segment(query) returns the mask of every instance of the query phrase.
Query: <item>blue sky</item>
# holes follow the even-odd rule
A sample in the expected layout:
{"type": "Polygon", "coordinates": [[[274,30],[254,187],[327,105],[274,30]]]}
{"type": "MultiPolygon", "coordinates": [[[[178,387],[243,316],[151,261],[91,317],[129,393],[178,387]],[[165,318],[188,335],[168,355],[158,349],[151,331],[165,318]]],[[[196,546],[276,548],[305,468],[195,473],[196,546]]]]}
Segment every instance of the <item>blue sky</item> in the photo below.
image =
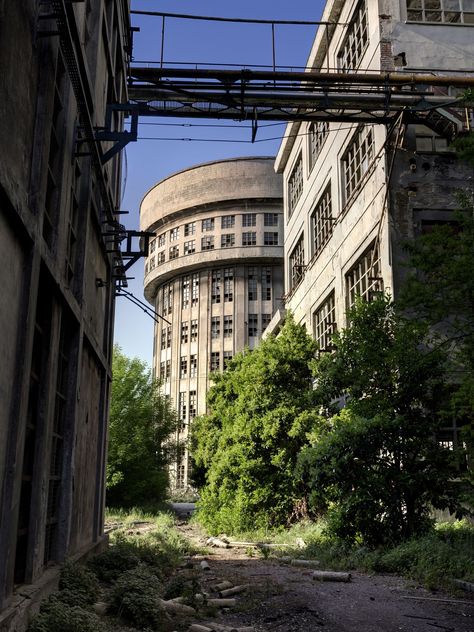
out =
{"type": "MultiPolygon", "coordinates": [[[[198,163],[237,156],[256,155],[276,155],[285,126],[281,124],[261,124],[257,137],[258,142],[251,144],[248,123],[234,124],[229,121],[192,120],[167,118],[148,118],[140,121],[138,142],[129,144],[126,150],[126,166],[124,173],[122,210],[130,212],[120,220],[131,230],[139,227],[139,206],[144,194],[157,182],[172,173],[198,163]],[[183,138],[202,139],[189,141],[178,140],[183,138]],[[212,125],[212,127],[196,127],[196,125],[212,125]],[[168,140],[147,140],[152,137],[168,140]]],[[[243,66],[272,63],[271,26],[265,25],[234,24],[168,19],[165,27],[164,62],[237,64],[243,66]]],[[[319,20],[325,3],[320,0],[303,0],[292,2],[285,0],[242,0],[237,4],[214,0],[131,0],[132,9],[198,15],[260,19],[319,20]]],[[[122,297],[118,297],[116,304],[115,339],[128,356],[137,356],[150,364],[152,357],[153,320],[122,297]]],[[[279,25],[275,28],[276,64],[297,67],[305,65],[315,33],[315,27],[279,25]]],[[[134,61],[139,62],[159,61],[161,50],[161,18],[144,16],[132,16],[132,25],[140,28],[134,39],[134,61]]],[[[144,263],[142,259],[129,270],[128,274],[136,279],[129,281],[129,290],[143,301],[143,277],[144,263]]]]}

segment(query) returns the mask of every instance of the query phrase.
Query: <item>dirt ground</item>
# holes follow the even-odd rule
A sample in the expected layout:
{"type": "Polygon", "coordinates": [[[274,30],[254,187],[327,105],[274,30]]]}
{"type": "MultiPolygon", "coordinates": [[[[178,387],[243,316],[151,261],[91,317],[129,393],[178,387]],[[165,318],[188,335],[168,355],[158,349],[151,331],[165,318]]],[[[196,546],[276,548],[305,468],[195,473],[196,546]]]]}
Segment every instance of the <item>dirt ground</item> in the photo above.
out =
{"type": "MultiPolygon", "coordinates": [[[[330,582],[316,582],[312,577],[312,570],[283,564],[275,559],[249,555],[249,549],[233,549],[212,548],[209,555],[195,557],[189,561],[199,572],[201,589],[211,594],[213,585],[227,579],[234,585],[250,584],[246,592],[236,596],[238,602],[236,608],[224,609],[210,622],[232,627],[252,626],[255,632],[308,632],[313,630],[327,632],[434,632],[438,630],[461,632],[474,632],[474,599],[472,593],[466,593],[460,598],[431,592],[398,577],[382,575],[369,576],[353,572],[350,583],[330,582]],[[206,571],[200,569],[200,562],[207,559],[210,569],[206,571]],[[445,599],[451,601],[433,601],[445,599]]],[[[201,547],[205,547],[206,537],[197,527],[178,520],[178,528],[189,539],[201,547]]],[[[206,625],[205,618],[198,624],[206,625]]]]}

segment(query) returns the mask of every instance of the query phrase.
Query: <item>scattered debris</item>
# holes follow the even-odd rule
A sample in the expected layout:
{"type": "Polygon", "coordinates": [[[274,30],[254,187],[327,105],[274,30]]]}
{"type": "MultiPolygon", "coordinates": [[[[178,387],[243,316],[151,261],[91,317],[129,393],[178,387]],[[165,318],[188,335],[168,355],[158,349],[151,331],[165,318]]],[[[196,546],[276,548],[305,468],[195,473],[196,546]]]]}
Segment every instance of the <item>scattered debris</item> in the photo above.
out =
{"type": "Polygon", "coordinates": [[[210,570],[210,567],[207,561],[205,560],[204,560],[200,562],[200,566],[201,570],[208,571],[210,570]]]}

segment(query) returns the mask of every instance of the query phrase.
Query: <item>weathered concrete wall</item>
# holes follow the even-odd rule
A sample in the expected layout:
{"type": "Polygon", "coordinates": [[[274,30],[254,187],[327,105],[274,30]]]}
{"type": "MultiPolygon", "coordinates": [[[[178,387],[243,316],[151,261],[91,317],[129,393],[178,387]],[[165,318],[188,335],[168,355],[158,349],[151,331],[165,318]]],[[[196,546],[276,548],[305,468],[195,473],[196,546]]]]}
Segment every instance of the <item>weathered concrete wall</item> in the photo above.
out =
{"type": "MultiPolygon", "coordinates": [[[[347,123],[331,123],[329,132],[312,168],[310,162],[309,123],[293,123],[288,126],[286,136],[277,155],[275,169],[284,174],[285,244],[285,291],[291,294],[285,305],[312,331],[314,313],[333,291],[335,296],[335,318],[339,328],[345,325],[347,304],[346,274],[377,237],[380,253],[380,272],[384,289],[393,294],[397,294],[403,274],[403,239],[413,235],[413,227],[420,209],[440,217],[445,211],[456,207],[456,191],[472,184],[472,168],[459,163],[450,152],[425,155],[416,152],[415,138],[416,128],[410,125],[406,131],[403,149],[395,162],[393,172],[389,175],[390,157],[386,149],[386,131],[383,125],[373,126],[375,159],[349,204],[344,200],[343,165],[344,152],[356,129],[347,123]],[[331,188],[333,228],[332,235],[321,252],[314,257],[311,215],[321,194],[329,184],[331,188]],[[294,165],[301,154],[303,162],[303,180],[302,193],[290,217],[288,210],[288,183],[294,165]],[[290,288],[290,255],[302,234],[304,238],[304,275],[297,288],[290,288]],[[416,171],[410,170],[408,160],[416,157],[416,171]],[[383,211],[384,201],[388,199],[388,212],[383,211]],[[390,192],[386,182],[390,176],[390,192]]],[[[367,3],[367,13],[369,41],[357,65],[362,70],[399,70],[433,72],[473,71],[471,62],[474,52],[474,26],[467,24],[447,24],[407,23],[406,4],[403,0],[380,0],[367,3]]],[[[353,0],[330,0],[325,7],[323,19],[341,23],[332,32],[328,51],[325,28],[319,28],[309,59],[309,64],[325,72],[327,62],[332,69],[338,67],[338,56],[345,39],[357,2],[353,0]]]]}
{"type": "Polygon", "coordinates": [[[145,195],[140,208],[140,224],[142,228],[146,226],[150,229],[158,228],[163,219],[170,220],[174,214],[184,211],[188,214],[192,210],[197,210],[213,203],[223,204],[228,201],[247,199],[272,199],[279,200],[281,196],[281,182],[280,177],[271,172],[268,167],[269,162],[273,162],[273,157],[240,158],[214,162],[196,166],[168,177],[157,184],[145,195]]]}
{"type": "MultiPolygon", "coordinates": [[[[103,544],[103,518],[107,396],[110,376],[113,287],[97,288],[96,280],[110,281],[112,264],[101,235],[102,210],[88,156],[76,157],[77,107],[67,67],[63,73],[57,37],[40,36],[42,31],[55,31],[55,20],[38,20],[46,5],[28,0],[20,2],[0,2],[0,153],[0,274],[2,290],[0,305],[0,355],[2,359],[0,374],[0,630],[25,630],[29,607],[56,584],[58,572],[45,573],[45,569],[69,556],[83,555],[103,544]]],[[[93,125],[103,125],[106,101],[119,101],[126,90],[124,75],[124,49],[128,18],[128,2],[93,2],[89,13],[85,2],[72,5],[81,40],[76,52],[84,57],[92,78],[90,88],[94,104],[93,125]]],[[[112,201],[119,205],[120,159],[119,155],[105,166],[112,201]]]]}

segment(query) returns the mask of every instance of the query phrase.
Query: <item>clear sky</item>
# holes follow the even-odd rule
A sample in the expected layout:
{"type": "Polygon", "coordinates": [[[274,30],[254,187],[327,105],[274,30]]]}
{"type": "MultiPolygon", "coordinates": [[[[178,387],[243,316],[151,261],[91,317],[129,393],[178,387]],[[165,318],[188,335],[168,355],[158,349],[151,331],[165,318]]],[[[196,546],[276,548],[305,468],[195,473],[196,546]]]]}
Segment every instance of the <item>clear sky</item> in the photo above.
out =
{"type": "MultiPolygon", "coordinates": [[[[170,174],[198,163],[238,156],[257,155],[276,155],[285,125],[262,123],[259,127],[256,143],[250,144],[251,134],[248,123],[234,124],[230,121],[166,118],[147,118],[140,121],[138,142],[128,144],[124,158],[124,176],[122,210],[130,212],[120,220],[130,229],[139,229],[139,206],[144,194],[156,183],[170,174]]],[[[235,64],[241,66],[272,65],[271,25],[254,25],[166,19],[164,49],[164,62],[185,62],[202,65],[206,63],[235,64]]],[[[219,0],[131,0],[132,9],[222,17],[287,20],[319,20],[325,3],[321,0],[240,0],[239,4],[219,0]]],[[[116,306],[115,340],[128,356],[137,356],[151,364],[152,352],[153,320],[124,298],[118,296],[116,306]]],[[[307,26],[277,25],[275,29],[276,65],[295,67],[304,66],[314,38],[316,27],[307,26]]],[[[134,63],[159,62],[161,51],[161,18],[133,15],[131,24],[141,29],[134,37],[134,63]]],[[[143,284],[144,260],[142,259],[127,272],[136,279],[129,281],[129,290],[143,301],[143,284]]]]}

